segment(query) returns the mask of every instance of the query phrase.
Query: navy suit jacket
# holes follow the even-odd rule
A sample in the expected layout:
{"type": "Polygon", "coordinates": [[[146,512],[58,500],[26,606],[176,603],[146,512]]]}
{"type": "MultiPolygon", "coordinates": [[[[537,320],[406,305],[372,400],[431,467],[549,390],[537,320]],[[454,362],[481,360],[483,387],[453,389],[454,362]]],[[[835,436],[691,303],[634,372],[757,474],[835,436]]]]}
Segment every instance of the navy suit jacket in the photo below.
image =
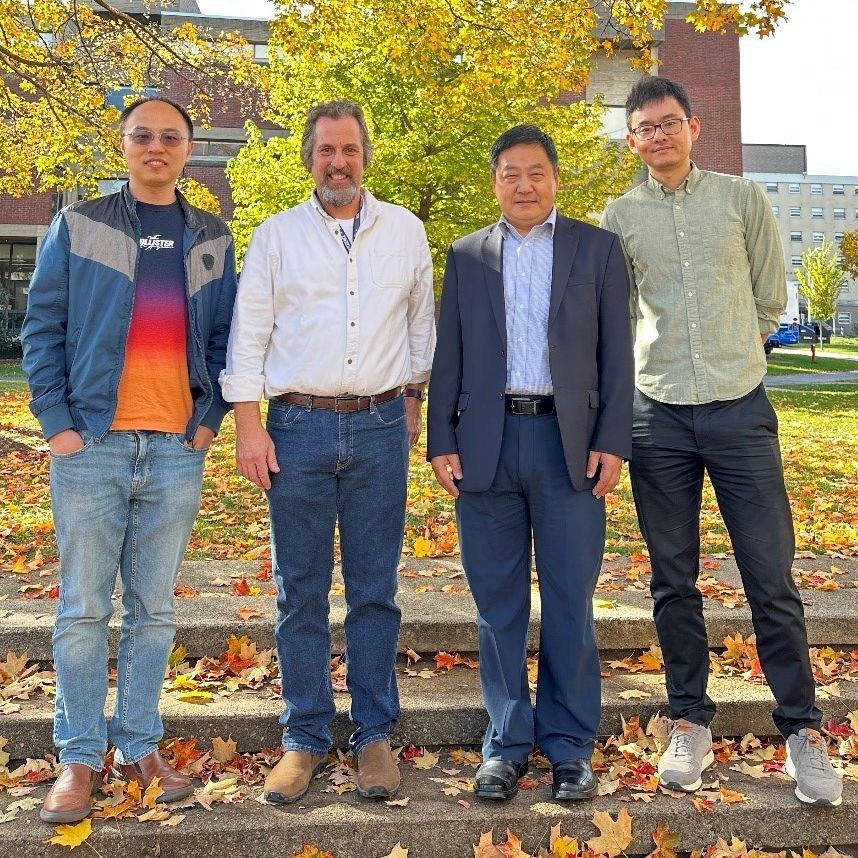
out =
{"type": "MultiPolygon", "coordinates": [[[[617,235],[558,214],[553,239],[553,265],[548,330],[549,361],[557,414],[569,476],[574,490],[590,489],[596,480],[586,478],[586,463],[591,449],[630,458],[633,390],[633,360],[627,272],[617,235]]],[[[507,336],[502,269],[502,233],[497,223],[455,241],[448,252],[438,328],[438,337],[429,389],[427,426],[428,438],[427,458],[458,453],[464,476],[458,484],[463,491],[485,491],[491,487],[499,460],[504,422],[507,336]]]]}

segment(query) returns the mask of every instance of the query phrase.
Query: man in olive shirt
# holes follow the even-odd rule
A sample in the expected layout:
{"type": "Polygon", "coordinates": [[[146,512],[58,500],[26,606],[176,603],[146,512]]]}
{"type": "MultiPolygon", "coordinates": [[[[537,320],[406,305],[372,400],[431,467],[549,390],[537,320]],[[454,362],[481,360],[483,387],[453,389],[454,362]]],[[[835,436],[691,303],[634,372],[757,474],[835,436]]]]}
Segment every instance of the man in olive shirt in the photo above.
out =
{"type": "Polygon", "coordinates": [[[689,792],[700,788],[703,770],[713,762],[710,725],[716,708],[706,692],[709,662],[701,595],[696,588],[700,548],[699,521],[704,471],[709,474],[732,544],[752,614],[761,664],[777,704],[772,718],[787,742],[786,770],[796,780],[796,796],[807,804],[840,805],[842,783],[828,760],[826,743],[818,731],[822,712],[817,708],[801,599],[790,574],[796,544],[778,444],[776,416],[761,384],[767,367],[762,343],[777,327],[787,300],[782,248],[773,214],[761,189],[751,180],[697,169],[690,152],[702,129],[681,86],[663,78],[645,77],[635,85],[626,102],[627,144],[649,167],[649,179],[606,207],[601,226],[619,234],[629,269],[636,369],[631,478],[639,522],[651,556],[655,621],[664,657],[672,724],[670,744],[658,764],[663,784],[689,792]]]}

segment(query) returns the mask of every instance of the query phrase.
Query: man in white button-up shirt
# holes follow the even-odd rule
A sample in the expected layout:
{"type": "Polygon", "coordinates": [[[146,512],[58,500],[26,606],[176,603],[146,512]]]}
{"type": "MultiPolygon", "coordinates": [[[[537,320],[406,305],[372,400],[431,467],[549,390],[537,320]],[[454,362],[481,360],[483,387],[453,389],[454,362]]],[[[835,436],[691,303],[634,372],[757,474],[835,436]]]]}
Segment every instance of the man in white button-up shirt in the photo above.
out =
{"type": "Polygon", "coordinates": [[[265,781],[265,796],[273,804],[298,800],[325,763],[332,740],[330,724],[335,712],[330,677],[329,591],[331,582],[334,529],[338,523],[348,611],[345,622],[351,714],[355,727],[349,743],[358,760],[358,792],[366,798],[389,798],[399,786],[399,773],[390,753],[389,735],[400,712],[394,669],[400,614],[394,600],[404,526],[408,449],[419,437],[422,394],[431,366],[435,340],[431,258],[422,222],[404,208],[378,201],[359,184],[371,157],[371,145],[361,107],[341,99],[311,109],[302,137],[302,159],[317,185],[309,200],[269,218],[255,230],[244,263],[222,382],[225,400],[235,403],[238,471],[268,493],[279,613],[276,636],[282,679],[284,756],[265,781]],[[269,398],[267,432],[260,421],[259,399],[269,398]]]}

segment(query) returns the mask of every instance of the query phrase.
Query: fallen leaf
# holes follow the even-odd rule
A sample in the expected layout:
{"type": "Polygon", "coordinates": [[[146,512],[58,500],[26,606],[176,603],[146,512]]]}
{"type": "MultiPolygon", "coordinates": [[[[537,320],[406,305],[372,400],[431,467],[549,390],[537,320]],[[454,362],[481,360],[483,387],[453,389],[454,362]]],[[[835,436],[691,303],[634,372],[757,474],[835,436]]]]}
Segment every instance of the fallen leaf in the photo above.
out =
{"type": "Polygon", "coordinates": [[[618,697],[625,700],[634,699],[643,699],[650,698],[652,694],[636,689],[629,689],[617,694],[618,697]]]}
{"type": "Polygon", "coordinates": [[[600,830],[600,836],[586,840],[586,845],[596,853],[614,858],[624,852],[632,840],[632,818],[624,807],[617,816],[615,821],[607,811],[596,811],[591,821],[600,830]]]}
{"type": "MultiPolygon", "coordinates": [[[[393,848],[391,852],[381,858],[408,858],[408,849],[403,848],[399,841],[393,848]]],[[[388,804],[390,802],[385,802],[388,804]]]]}
{"type": "Polygon", "coordinates": [[[227,741],[219,737],[212,738],[212,756],[217,762],[224,763],[230,762],[235,756],[237,752],[237,742],[230,737],[227,741]]]}
{"type": "Polygon", "coordinates": [[[91,819],[87,818],[76,824],[70,825],[61,825],[55,828],[56,835],[48,840],[43,842],[61,846],[67,846],[71,849],[78,847],[88,839],[92,832],[92,824],[91,819]]]}

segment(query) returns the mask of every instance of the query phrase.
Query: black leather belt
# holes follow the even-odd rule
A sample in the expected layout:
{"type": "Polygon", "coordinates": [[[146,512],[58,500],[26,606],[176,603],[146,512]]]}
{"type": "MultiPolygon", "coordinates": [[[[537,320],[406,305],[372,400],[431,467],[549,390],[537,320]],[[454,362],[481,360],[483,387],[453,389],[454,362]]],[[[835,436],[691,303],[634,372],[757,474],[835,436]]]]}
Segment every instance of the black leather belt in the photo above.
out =
{"type": "Polygon", "coordinates": [[[554,400],[554,396],[548,395],[505,394],[505,400],[506,410],[511,413],[519,415],[531,415],[533,416],[554,413],[555,409],[554,400]]]}
{"type": "Polygon", "coordinates": [[[286,393],[273,397],[276,402],[299,405],[305,408],[316,408],[335,411],[341,413],[350,413],[369,409],[372,404],[378,405],[388,402],[400,395],[401,387],[396,387],[387,391],[371,396],[350,396],[324,397],[294,392],[286,393]]]}

